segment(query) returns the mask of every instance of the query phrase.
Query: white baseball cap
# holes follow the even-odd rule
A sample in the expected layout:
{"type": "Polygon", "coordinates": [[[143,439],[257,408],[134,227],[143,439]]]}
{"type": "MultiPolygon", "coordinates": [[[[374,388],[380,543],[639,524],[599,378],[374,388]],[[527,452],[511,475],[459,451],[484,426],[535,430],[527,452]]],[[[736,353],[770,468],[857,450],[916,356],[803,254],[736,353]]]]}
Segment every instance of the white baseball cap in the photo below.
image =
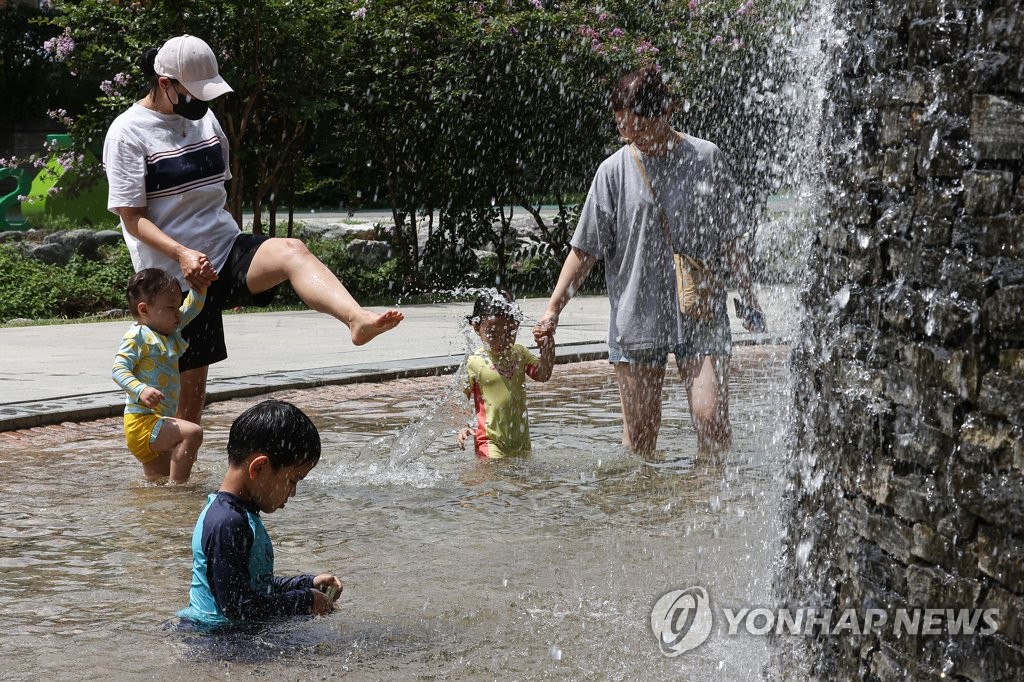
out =
{"type": "Polygon", "coordinates": [[[169,39],[159,50],[154,61],[154,70],[157,75],[167,77],[179,82],[194,96],[203,101],[210,101],[221,95],[234,91],[220,75],[216,57],[209,45],[200,38],[189,35],[182,35],[169,39]]]}

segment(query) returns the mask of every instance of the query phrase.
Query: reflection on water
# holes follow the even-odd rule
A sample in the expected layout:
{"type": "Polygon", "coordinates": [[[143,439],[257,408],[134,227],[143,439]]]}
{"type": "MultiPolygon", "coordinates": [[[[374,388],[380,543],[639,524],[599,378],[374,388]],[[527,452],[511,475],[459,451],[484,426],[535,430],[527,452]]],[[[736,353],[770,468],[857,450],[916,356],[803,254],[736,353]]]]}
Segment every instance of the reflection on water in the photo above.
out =
{"type": "Polygon", "coordinates": [[[192,482],[183,488],[149,486],[122,445],[119,419],[34,430],[0,439],[0,639],[5,679],[214,679],[242,675],[294,679],[355,673],[382,679],[451,678],[759,679],[768,663],[770,643],[763,638],[726,635],[718,622],[708,642],[676,659],[663,658],[649,628],[650,610],[659,596],[672,589],[703,585],[716,608],[767,605],[778,548],[788,384],[785,348],[738,348],[732,380],[734,449],[719,461],[700,460],[679,382],[666,381],[668,402],[656,461],[642,462],[622,451],[618,393],[606,362],[558,366],[550,384],[529,386],[535,455],[526,459],[481,464],[446,432],[403,466],[391,466],[388,453],[370,447],[376,438],[393,438],[450,390],[452,376],[275,394],[304,407],[322,431],[325,455],[284,511],[264,517],[276,547],[277,573],[335,571],[346,585],[339,611],[325,618],[293,621],[232,638],[215,639],[179,632],[172,614],[188,601],[191,529],[207,495],[224,474],[224,445],[231,419],[258,398],[212,404],[208,411],[206,440],[192,482]]]}

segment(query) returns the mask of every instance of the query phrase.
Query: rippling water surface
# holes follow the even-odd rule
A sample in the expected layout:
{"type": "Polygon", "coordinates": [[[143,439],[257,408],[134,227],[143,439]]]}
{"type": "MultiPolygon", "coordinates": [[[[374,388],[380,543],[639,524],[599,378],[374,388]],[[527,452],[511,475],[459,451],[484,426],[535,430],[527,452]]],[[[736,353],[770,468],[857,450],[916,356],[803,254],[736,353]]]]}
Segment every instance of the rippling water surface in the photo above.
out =
{"type": "Polygon", "coordinates": [[[283,623],[260,632],[213,639],[175,632],[173,614],[188,601],[191,532],[198,512],[224,473],[226,433],[234,416],[258,398],[212,404],[206,418],[207,437],[193,481],[182,489],[141,483],[139,467],[123,447],[119,419],[26,431],[0,438],[0,628],[2,679],[317,679],[346,676],[356,679],[760,679],[769,661],[769,641],[747,635],[728,636],[719,622],[705,644],[676,658],[663,658],[649,626],[651,606],[666,591],[698,585],[706,589],[715,608],[769,605],[773,565],[778,560],[788,398],[787,357],[784,347],[738,348],[732,383],[733,449],[719,462],[699,460],[679,380],[666,382],[667,405],[656,461],[644,462],[622,451],[618,393],[607,363],[560,365],[550,384],[528,386],[535,453],[530,459],[484,464],[454,445],[454,426],[468,419],[468,407],[453,393],[451,376],[275,394],[304,408],[321,429],[325,455],[284,510],[263,518],[275,543],[277,574],[335,571],[346,585],[338,611],[328,617],[283,623]],[[389,466],[389,452],[424,428],[442,428],[441,436],[401,467],[389,466]]]}

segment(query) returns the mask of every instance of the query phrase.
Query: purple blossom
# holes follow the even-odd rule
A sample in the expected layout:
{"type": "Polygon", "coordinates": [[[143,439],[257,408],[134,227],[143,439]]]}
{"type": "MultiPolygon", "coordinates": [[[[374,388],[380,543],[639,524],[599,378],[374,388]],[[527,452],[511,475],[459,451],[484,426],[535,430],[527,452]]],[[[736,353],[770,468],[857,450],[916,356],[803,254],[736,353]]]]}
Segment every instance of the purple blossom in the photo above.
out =
{"type": "Polygon", "coordinates": [[[610,37],[616,38],[621,37],[625,35],[625,31],[619,27],[614,27],[610,33],[610,37]]]}
{"type": "Polygon", "coordinates": [[[130,82],[130,78],[128,74],[120,72],[113,77],[113,81],[116,86],[122,88],[127,86],[130,82]]]}
{"type": "Polygon", "coordinates": [[[578,30],[579,34],[596,40],[600,38],[600,35],[598,31],[590,27],[585,25],[581,25],[578,30]]]}
{"type": "Polygon", "coordinates": [[[64,108],[54,110],[50,110],[46,113],[50,119],[57,121],[68,127],[72,126],[73,120],[64,108]]]}
{"type": "Polygon", "coordinates": [[[745,15],[751,11],[753,7],[753,0],[747,0],[741,4],[737,11],[737,15],[745,15]]]}
{"type": "Polygon", "coordinates": [[[639,54],[648,54],[646,53],[654,54],[658,53],[659,49],[653,45],[647,40],[645,39],[637,46],[636,51],[639,54]]]}
{"type": "Polygon", "coordinates": [[[692,12],[696,12],[698,8],[698,0],[690,0],[688,4],[689,10],[692,12]]]}
{"type": "Polygon", "coordinates": [[[103,80],[100,85],[100,89],[103,93],[109,97],[117,96],[118,93],[113,82],[110,80],[103,80]]]}
{"type": "Polygon", "coordinates": [[[743,45],[743,40],[739,37],[734,37],[731,42],[730,45],[733,50],[739,50],[743,45]]]}
{"type": "Polygon", "coordinates": [[[598,17],[598,21],[600,22],[604,22],[608,19],[609,15],[607,12],[601,12],[598,17]]]}
{"type": "Polygon", "coordinates": [[[722,43],[724,39],[722,35],[716,35],[711,39],[710,43],[714,45],[716,45],[722,43]]]}
{"type": "Polygon", "coordinates": [[[60,35],[43,42],[43,51],[55,61],[60,62],[66,61],[75,48],[75,43],[68,28],[65,28],[65,31],[60,35]]]}
{"type": "Polygon", "coordinates": [[[534,9],[541,10],[544,8],[544,4],[543,0],[530,0],[530,4],[534,9]]]}
{"type": "Polygon", "coordinates": [[[365,19],[367,12],[367,6],[362,6],[357,9],[351,12],[351,19],[365,19]]]}

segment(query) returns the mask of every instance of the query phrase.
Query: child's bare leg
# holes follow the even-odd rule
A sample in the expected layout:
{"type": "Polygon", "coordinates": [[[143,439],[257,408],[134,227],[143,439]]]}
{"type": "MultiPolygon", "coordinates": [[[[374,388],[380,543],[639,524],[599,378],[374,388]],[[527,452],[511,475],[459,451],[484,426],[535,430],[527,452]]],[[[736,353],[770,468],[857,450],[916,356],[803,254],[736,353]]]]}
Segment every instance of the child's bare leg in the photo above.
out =
{"type": "Polygon", "coordinates": [[[289,281],[296,292],[306,305],[319,312],[329,314],[345,324],[350,330],[352,340],[355,345],[365,344],[378,335],[397,326],[405,316],[398,310],[389,310],[382,315],[361,307],[329,268],[313,255],[299,239],[274,238],[266,241],[259,247],[251,262],[247,276],[247,283],[250,291],[258,293],[269,289],[285,281],[289,281]]]}
{"type": "Polygon", "coordinates": [[[174,418],[165,418],[158,435],[152,445],[153,449],[161,453],[160,459],[166,458],[167,464],[167,471],[165,475],[169,475],[171,483],[184,483],[188,481],[200,446],[203,440],[203,430],[198,424],[174,418]]]}

